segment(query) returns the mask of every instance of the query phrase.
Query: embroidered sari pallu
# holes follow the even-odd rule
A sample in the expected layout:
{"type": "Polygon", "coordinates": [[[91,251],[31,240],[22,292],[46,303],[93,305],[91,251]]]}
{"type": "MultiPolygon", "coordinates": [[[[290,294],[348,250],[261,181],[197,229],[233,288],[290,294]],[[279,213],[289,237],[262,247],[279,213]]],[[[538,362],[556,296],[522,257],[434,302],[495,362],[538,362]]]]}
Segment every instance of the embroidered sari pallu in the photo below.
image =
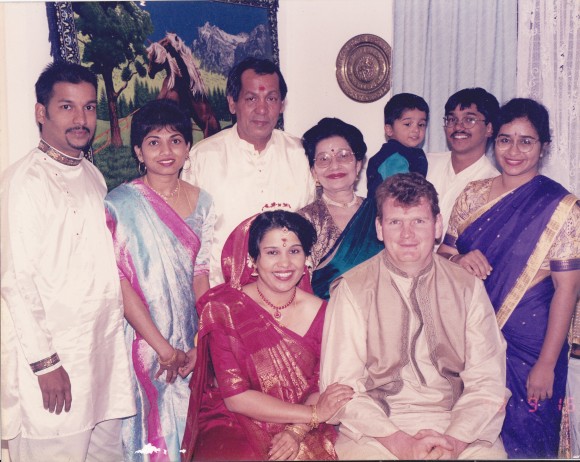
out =
{"type": "MultiPolygon", "coordinates": [[[[197,364],[191,384],[192,390],[187,427],[183,444],[185,451],[184,460],[268,460],[272,437],[284,430],[286,424],[262,422],[228,410],[223,399],[250,390],[256,390],[290,403],[303,403],[307,397],[318,389],[320,344],[326,305],[322,306],[304,337],[278,324],[275,319],[241,291],[225,284],[210,291],[202,300],[197,364]]],[[[334,428],[322,423],[317,429],[310,431],[300,445],[298,460],[330,460],[336,458],[333,446],[336,436],[334,428]]]]}
{"type": "MultiPolygon", "coordinates": [[[[546,334],[550,305],[555,290],[552,279],[548,276],[532,286],[533,281],[576,201],[562,186],[543,176],[537,176],[528,183],[480,208],[460,227],[456,247],[462,255],[477,248],[484,254],[494,269],[484,282],[495,310],[498,323],[507,342],[507,387],[513,392],[506,408],[506,417],[501,434],[504,445],[510,457],[556,457],[558,452],[559,432],[562,405],[565,395],[568,343],[564,344],[556,365],[552,398],[535,403],[528,403],[526,383],[531,369],[538,359],[546,334]]],[[[558,266],[559,262],[551,262],[551,271],[562,270],[558,266]]],[[[447,234],[445,244],[454,245],[453,238],[447,234]]]]}
{"type": "Polygon", "coordinates": [[[326,300],[330,298],[330,284],[338,277],[355,266],[369,259],[381,251],[385,247],[377,237],[375,223],[377,212],[375,200],[366,198],[363,202],[342,233],[332,247],[322,259],[312,275],[312,289],[317,296],[326,300]]]}
{"type": "MultiPolygon", "coordinates": [[[[200,248],[200,240],[190,225],[185,221],[155,193],[140,180],[117,187],[107,197],[107,223],[113,234],[117,262],[121,277],[126,278],[147,308],[155,325],[171,345],[186,352],[192,348],[198,322],[192,285],[196,257],[200,248]]],[[[167,384],[164,377],[153,379],[159,367],[156,353],[130,325],[126,322],[125,337],[132,358],[134,390],[137,406],[137,415],[123,421],[123,441],[126,460],[145,460],[140,452],[149,444],[160,450],[149,455],[152,461],[179,460],[179,452],[186,419],[186,408],[189,398],[188,380],[178,377],[173,384],[167,384]]],[[[186,220],[194,219],[194,214],[186,220]]]]}

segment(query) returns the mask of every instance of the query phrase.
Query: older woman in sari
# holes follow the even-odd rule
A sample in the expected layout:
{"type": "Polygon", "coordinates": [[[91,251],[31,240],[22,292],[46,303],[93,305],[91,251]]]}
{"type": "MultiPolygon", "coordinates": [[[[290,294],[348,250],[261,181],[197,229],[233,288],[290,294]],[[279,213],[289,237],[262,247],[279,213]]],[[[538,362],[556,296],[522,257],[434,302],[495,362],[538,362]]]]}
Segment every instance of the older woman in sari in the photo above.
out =
{"type": "Polygon", "coordinates": [[[576,198],[557,183],[538,173],[540,159],[550,140],[548,111],[540,104],[530,99],[513,99],[501,108],[498,134],[495,143],[495,155],[502,172],[499,177],[470,183],[456,202],[444,241],[438,252],[483,279],[496,313],[497,320],[507,341],[507,386],[513,395],[507,403],[506,416],[501,435],[510,458],[557,458],[562,405],[565,397],[568,355],[567,336],[575,303],[580,289],[580,209],[576,198]]]}
{"type": "Polygon", "coordinates": [[[304,134],[302,141],[314,177],[320,187],[319,196],[315,201],[298,212],[310,221],[315,227],[318,238],[312,249],[312,261],[314,269],[312,277],[312,285],[315,295],[328,300],[330,283],[345,272],[381,251],[383,247],[377,238],[375,229],[376,207],[373,196],[365,199],[356,195],[354,190],[367,148],[361,132],[355,127],[336,118],[324,118],[304,134]]]}
{"type": "Polygon", "coordinates": [[[192,391],[184,442],[184,460],[326,460],[336,459],[333,445],[336,435],[334,428],[323,423],[352,398],[353,391],[350,387],[334,384],[321,395],[318,390],[320,348],[326,303],[310,293],[305,261],[316,238],[314,229],[304,218],[294,213],[279,210],[261,214],[242,223],[227,240],[222,255],[222,267],[227,282],[210,290],[199,302],[200,320],[198,356],[192,381],[192,391]]]}
{"type": "Polygon", "coordinates": [[[112,232],[120,276],[126,319],[125,337],[132,359],[133,383],[138,412],[136,416],[124,420],[122,432],[125,461],[144,460],[143,453],[150,453],[150,461],[180,460],[180,446],[185,426],[189,389],[186,377],[192,370],[195,360],[194,337],[197,331],[196,299],[208,289],[208,261],[214,217],[211,199],[207,193],[179,180],[178,175],[187,159],[192,139],[190,119],[172,101],[156,100],[145,105],[133,117],[131,127],[131,143],[143,176],[114,189],[106,197],[107,224],[112,232]]]}

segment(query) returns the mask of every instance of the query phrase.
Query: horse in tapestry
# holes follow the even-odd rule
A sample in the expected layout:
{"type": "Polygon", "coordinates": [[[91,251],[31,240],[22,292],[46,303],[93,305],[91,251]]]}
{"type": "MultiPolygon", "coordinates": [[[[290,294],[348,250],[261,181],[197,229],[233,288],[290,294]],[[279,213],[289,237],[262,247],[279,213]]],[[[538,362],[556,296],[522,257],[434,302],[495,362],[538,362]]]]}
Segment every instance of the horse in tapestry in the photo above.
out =
{"type": "Polygon", "coordinates": [[[220,131],[220,126],[207,97],[207,93],[200,73],[195,64],[191,50],[176,33],[167,33],[165,38],[151,44],[147,49],[149,62],[148,71],[148,76],[153,79],[160,70],[166,70],[166,76],[157,99],[166,98],[175,100],[179,105],[194,121],[203,133],[204,137],[208,137],[220,131]]]}

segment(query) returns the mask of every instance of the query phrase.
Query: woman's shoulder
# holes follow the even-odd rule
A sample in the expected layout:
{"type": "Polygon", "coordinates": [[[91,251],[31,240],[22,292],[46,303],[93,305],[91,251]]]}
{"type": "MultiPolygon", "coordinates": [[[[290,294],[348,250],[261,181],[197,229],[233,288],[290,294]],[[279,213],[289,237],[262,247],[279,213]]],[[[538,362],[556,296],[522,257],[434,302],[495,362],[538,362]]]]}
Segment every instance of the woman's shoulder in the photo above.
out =
{"type": "Polygon", "coordinates": [[[472,181],[467,184],[463,192],[466,195],[478,195],[483,194],[489,192],[492,186],[494,180],[498,176],[479,180],[472,181]]]}
{"type": "Polygon", "coordinates": [[[324,211],[325,205],[321,198],[317,198],[316,200],[296,212],[308,219],[315,218],[321,215],[324,211]]]}

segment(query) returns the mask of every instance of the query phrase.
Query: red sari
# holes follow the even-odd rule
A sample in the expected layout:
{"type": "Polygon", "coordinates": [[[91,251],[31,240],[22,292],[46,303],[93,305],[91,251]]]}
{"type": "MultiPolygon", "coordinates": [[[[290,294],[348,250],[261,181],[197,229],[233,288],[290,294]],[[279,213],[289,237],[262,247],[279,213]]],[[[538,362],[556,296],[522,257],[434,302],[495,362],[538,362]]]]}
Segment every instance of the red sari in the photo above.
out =
{"type": "MultiPolygon", "coordinates": [[[[246,263],[247,239],[242,238],[252,220],[248,220],[228,238],[222,256],[226,283],[212,289],[198,303],[200,315],[197,363],[193,374],[187,423],[183,444],[183,460],[267,460],[272,438],[276,434],[282,432],[286,424],[264,422],[227,410],[223,399],[250,390],[255,390],[290,403],[304,403],[308,396],[318,391],[320,351],[326,303],[322,304],[307,333],[301,336],[282,326],[271,315],[241,291],[241,286],[251,281],[246,263]]],[[[334,445],[337,434],[331,425],[321,424],[318,429],[310,431],[302,442],[297,460],[336,460],[334,445]]],[[[302,284],[309,284],[307,276],[302,284]]]]}

